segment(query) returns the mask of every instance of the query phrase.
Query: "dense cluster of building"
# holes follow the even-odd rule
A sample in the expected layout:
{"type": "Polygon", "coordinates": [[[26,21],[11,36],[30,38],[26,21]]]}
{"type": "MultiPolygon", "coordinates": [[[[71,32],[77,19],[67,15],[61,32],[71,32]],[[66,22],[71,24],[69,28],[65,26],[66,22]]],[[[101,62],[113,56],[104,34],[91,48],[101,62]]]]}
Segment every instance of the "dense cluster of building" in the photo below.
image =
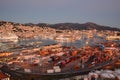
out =
{"type": "Polygon", "coordinates": [[[114,40],[112,39],[120,40],[119,34],[120,35],[119,31],[113,31],[105,30],[107,31],[103,30],[105,31],[91,30],[58,30],[53,28],[47,27],[32,26],[31,28],[31,26],[27,26],[20,24],[16,24],[16,25],[12,23],[7,22],[3,25],[0,25],[0,40],[8,40],[15,41],[15,43],[18,39],[19,37],[19,39],[26,38],[37,38],[39,37],[45,39],[51,39],[55,40],[59,42],[69,42],[81,39],[82,38],[84,38],[81,36],[85,36],[86,38],[90,38],[94,36],[97,36],[108,39],[109,40],[114,40]],[[51,34],[53,35],[50,35],[51,34]]]}

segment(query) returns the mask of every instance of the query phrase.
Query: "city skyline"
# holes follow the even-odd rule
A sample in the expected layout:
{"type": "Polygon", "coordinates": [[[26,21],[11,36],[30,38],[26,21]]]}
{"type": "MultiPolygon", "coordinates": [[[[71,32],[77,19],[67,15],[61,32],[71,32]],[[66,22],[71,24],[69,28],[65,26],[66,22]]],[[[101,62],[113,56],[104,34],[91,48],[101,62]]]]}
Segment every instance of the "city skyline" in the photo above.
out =
{"type": "Polygon", "coordinates": [[[98,24],[103,25],[114,27],[120,27],[120,22],[119,24],[120,18],[120,10],[119,6],[120,4],[120,0],[10,0],[12,1],[4,0],[0,0],[0,11],[1,9],[0,16],[0,20],[10,21],[14,22],[25,23],[33,22],[31,23],[48,23],[52,24],[59,23],[69,22],[76,23],[80,23],[93,22],[98,24]]]}

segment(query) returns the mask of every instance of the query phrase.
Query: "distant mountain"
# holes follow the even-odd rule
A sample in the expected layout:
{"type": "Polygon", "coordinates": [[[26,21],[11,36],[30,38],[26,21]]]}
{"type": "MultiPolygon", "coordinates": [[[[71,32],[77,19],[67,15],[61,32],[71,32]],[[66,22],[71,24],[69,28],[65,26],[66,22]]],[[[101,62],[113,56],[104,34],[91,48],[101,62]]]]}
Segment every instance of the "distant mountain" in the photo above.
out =
{"type": "Polygon", "coordinates": [[[92,29],[101,30],[107,30],[116,31],[120,31],[120,29],[118,28],[114,28],[112,27],[99,25],[95,23],[89,22],[83,24],[75,23],[61,23],[57,24],[49,25],[49,27],[57,29],[62,29],[60,30],[68,29],[81,30],[88,30],[92,29]]]}

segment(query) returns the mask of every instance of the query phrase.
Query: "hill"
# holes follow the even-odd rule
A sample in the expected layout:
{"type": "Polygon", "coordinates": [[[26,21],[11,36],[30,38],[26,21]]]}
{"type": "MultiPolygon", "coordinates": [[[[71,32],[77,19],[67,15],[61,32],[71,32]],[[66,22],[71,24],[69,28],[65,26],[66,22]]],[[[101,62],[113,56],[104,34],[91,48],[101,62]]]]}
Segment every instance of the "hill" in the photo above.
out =
{"type": "Polygon", "coordinates": [[[62,30],[67,29],[81,30],[88,30],[92,29],[101,30],[105,30],[116,31],[120,31],[120,29],[118,28],[117,28],[106,26],[99,25],[95,23],[89,22],[83,24],[75,23],[62,23],[50,25],[51,28],[60,29],[62,30]]]}
{"type": "Polygon", "coordinates": [[[91,22],[83,23],[84,24],[76,23],[61,23],[53,24],[39,23],[38,24],[28,23],[23,24],[11,22],[4,21],[0,21],[0,26],[7,23],[10,23],[14,26],[18,25],[29,26],[35,26],[44,27],[48,27],[56,29],[64,30],[68,29],[71,30],[69,29],[78,30],[88,30],[92,29],[101,30],[105,30],[116,31],[120,31],[120,28],[118,28],[107,26],[99,25],[95,23],[91,22]]]}

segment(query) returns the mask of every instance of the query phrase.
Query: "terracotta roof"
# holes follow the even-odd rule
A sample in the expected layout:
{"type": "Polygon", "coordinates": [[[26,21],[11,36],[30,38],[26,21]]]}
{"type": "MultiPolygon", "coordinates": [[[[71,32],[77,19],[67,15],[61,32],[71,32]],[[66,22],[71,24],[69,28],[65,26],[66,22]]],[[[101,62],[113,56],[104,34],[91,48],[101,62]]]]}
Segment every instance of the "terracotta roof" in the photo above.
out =
{"type": "Polygon", "coordinates": [[[5,73],[0,72],[0,80],[6,78],[10,77],[9,76],[4,74],[5,73]]]}

